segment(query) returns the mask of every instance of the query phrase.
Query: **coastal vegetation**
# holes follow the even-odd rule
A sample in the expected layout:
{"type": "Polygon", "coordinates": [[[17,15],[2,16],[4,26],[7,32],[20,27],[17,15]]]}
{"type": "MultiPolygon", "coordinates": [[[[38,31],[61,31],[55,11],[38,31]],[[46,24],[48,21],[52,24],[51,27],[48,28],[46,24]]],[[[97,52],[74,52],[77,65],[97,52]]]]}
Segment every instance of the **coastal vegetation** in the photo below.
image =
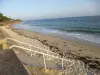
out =
{"type": "Polygon", "coordinates": [[[12,19],[8,17],[3,15],[4,14],[0,13],[0,22],[10,21],[12,19]]]}
{"type": "Polygon", "coordinates": [[[23,21],[19,19],[13,19],[6,16],[1,13],[0,14],[0,22],[4,22],[17,21],[23,21]]]}
{"type": "Polygon", "coordinates": [[[19,19],[13,19],[6,16],[1,13],[0,14],[0,26],[2,26],[6,25],[10,27],[12,27],[13,24],[21,23],[23,21],[19,19]]]}

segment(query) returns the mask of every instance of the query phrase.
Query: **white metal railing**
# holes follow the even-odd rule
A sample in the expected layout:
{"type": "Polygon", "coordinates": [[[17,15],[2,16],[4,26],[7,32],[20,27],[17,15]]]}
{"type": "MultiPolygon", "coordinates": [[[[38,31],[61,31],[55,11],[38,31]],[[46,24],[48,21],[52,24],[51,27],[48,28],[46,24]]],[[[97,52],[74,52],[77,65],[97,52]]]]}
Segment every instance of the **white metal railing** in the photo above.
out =
{"type": "Polygon", "coordinates": [[[46,53],[56,55],[54,56],[58,56],[60,55],[56,53],[42,48],[29,44],[28,44],[24,42],[19,41],[11,38],[5,38],[6,42],[8,40],[16,41],[15,42],[26,45],[30,47],[33,47],[42,51],[46,51],[46,53]]]}
{"type": "Polygon", "coordinates": [[[14,45],[13,44],[10,48],[10,49],[14,48],[18,48],[23,49],[30,52],[32,56],[32,52],[35,53],[42,54],[44,59],[44,66],[46,70],[46,65],[45,56],[49,56],[49,57],[58,59],[62,61],[62,70],[63,68],[63,61],[64,61],[68,62],[73,63],[67,67],[69,67],[73,65],[74,67],[74,61],[68,59],[60,58],[56,56],[51,55],[41,52],[36,51],[22,47],[14,45]]]}
{"type": "MultiPolygon", "coordinates": [[[[49,51],[49,50],[47,50],[34,46],[30,44],[25,43],[17,40],[19,40],[11,39],[11,38],[5,38],[6,41],[9,40],[9,39],[15,42],[27,45],[31,47],[31,46],[35,48],[40,49],[41,51],[38,51],[38,50],[34,50],[35,49],[28,48],[24,46],[17,46],[17,45],[13,45],[10,47],[11,50],[12,48],[20,48],[22,50],[26,51],[26,54],[28,50],[28,53],[31,53],[31,56],[33,56],[33,53],[40,54],[43,56],[43,60],[44,60],[44,67],[46,69],[47,68],[47,64],[46,64],[46,57],[55,58],[55,59],[58,59],[61,60],[61,67],[62,67],[62,69],[64,69],[64,65],[65,63],[64,62],[70,63],[70,65],[67,65],[67,70],[69,67],[73,66],[74,68],[73,69],[74,69],[74,72],[78,73],[76,75],[78,75],[79,72],[78,70],[81,69],[80,72],[81,73],[80,75],[83,73],[87,71],[82,71],[82,69],[85,69],[84,66],[81,65],[79,66],[79,65],[78,66],[75,60],[70,60],[70,59],[68,59],[67,58],[65,59],[65,58],[62,58],[57,55],[55,55],[56,53],[49,51]],[[46,53],[42,51],[46,51],[46,53]],[[81,72],[82,72],[82,73],[81,72]]],[[[72,70],[71,71],[72,71],[72,70]]]]}
{"type": "MultiPolygon", "coordinates": [[[[61,63],[62,65],[61,66],[62,66],[62,73],[63,73],[63,75],[89,75],[87,74],[87,70],[84,68],[84,65],[80,64],[80,62],[74,61],[74,60],[64,59],[64,58],[62,58],[44,53],[42,52],[35,51],[30,49],[32,49],[24,48],[24,47],[20,47],[20,46],[13,45],[10,47],[10,49],[13,49],[13,48],[18,48],[23,50],[26,51],[27,54],[27,51],[29,51],[29,53],[31,53],[32,56],[32,53],[37,53],[37,54],[41,54],[43,57],[44,68],[47,69],[47,63],[46,63],[46,58],[45,57],[48,56],[52,58],[55,58],[61,60],[62,62],[61,63]],[[67,67],[67,69],[64,69],[64,61],[68,63],[69,62],[69,63],[72,63],[69,65],[66,66],[67,67]],[[79,64],[76,64],[76,62],[79,64]]],[[[15,49],[14,49],[15,50],[15,49]]],[[[16,49],[17,50],[17,49],[16,49]]]]}

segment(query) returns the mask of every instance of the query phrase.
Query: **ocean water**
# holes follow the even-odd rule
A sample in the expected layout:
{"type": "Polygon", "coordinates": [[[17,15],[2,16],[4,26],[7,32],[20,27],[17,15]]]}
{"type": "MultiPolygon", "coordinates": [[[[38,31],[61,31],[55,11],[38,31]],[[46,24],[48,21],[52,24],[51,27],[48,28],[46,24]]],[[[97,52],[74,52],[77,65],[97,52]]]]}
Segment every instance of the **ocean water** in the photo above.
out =
{"type": "Polygon", "coordinates": [[[87,40],[91,42],[98,43],[100,44],[100,16],[89,16],[87,17],[78,17],[62,18],[48,19],[32,20],[28,20],[23,22],[23,23],[16,25],[13,26],[16,28],[18,28],[28,30],[35,31],[46,34],[52,34],[66,37],[69,36],[74,37],[80,39],[87,40]]]}

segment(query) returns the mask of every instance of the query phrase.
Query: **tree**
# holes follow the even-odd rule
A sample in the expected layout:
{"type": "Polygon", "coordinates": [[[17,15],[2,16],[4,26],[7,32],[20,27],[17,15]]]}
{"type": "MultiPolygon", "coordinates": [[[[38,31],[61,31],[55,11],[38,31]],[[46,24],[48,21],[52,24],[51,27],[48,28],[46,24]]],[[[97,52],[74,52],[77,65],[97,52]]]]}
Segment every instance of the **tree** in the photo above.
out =
{"type": "Polygon", "coordinates": [[[0,14],[0,22],[5,21],[10,21],[11,19],[6,16],[4,16],[1,12],[0,14]]]}
{"type": "Polygon", "coordinates": [[[1,13],[0,13],[0,20],[1,22],[3,18],[3,14],[1,13]]]}
{"type": "Polygon", "coordinates": [[[0,17],[3,16],[2,12],[1,14],[0,12],[0,17]]]}

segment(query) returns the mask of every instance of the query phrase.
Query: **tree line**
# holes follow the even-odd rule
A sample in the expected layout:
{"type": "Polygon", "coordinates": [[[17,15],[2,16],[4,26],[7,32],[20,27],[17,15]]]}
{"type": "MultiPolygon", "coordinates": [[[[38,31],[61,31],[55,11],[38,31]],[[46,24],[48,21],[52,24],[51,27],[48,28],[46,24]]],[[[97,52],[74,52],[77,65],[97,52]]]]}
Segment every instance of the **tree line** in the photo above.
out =
{"type": "Polygon", "coordinates": [[[10,17],[9,19],[6,15],[5,17],[1,12],[0,15],[0,22],[9,21],[12,19],[10,17]]]}

